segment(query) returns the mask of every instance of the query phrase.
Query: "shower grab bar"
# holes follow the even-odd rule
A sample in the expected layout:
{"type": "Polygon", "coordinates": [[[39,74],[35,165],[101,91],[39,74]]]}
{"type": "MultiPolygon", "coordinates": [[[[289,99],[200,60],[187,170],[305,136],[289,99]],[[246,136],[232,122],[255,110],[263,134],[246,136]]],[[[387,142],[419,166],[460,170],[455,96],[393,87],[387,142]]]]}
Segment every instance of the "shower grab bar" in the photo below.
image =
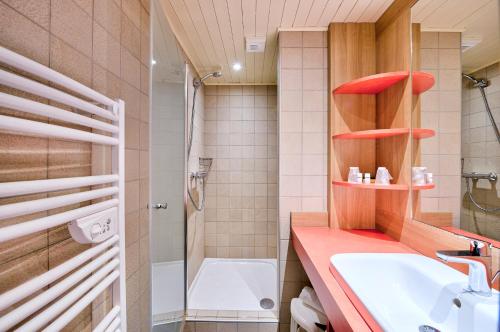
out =
{"type": "Polygon", "coordinates": [[[81,191],[52,197],[32,199],[26,201],[0,205],[0,220],[44,211],[103,198],[107,200],[80,207],[75,207],[63,212],[0,227],[0,243],[16,239],[84,218],[102,218],[102,211],[116,214],[116,225],[109,237],[103,236],[103,241],[39,275],[35,276],[0,295],[0,330],[6,330],[20,324],[17,330],[60,330],[97,298],[102,292],[109,288],[112,296],[112,308],[96,326],[96,331],[126,331],[126,309],[125,266],[124,188],[125,146],[125,103],[121,100],[114,100],[54,70],[0,46],[0,63],[8,66],[9,71],[0,69],[0,85],[29,93],[21,95],[10,89],[0,93],[0,107],[28,114],[32,114],[56,120],[56,123],[49,123],[7,115],[0,115],[0,131],[13,135],[37,136],[106,145],[111,147],[112,174],[0,183],[0,198],[9,198],[25,195],[81,188],[81,191]],[[30,99],[32,95],[70,107],[71,110],[30,99]],[[68,124],[83,126],[89,129],[71,129],[68,124]],[[78,114],[75,109],[92,116],[78,114]],[[97,185],[105,185],[100,188],[91,188],[97,185]]]}

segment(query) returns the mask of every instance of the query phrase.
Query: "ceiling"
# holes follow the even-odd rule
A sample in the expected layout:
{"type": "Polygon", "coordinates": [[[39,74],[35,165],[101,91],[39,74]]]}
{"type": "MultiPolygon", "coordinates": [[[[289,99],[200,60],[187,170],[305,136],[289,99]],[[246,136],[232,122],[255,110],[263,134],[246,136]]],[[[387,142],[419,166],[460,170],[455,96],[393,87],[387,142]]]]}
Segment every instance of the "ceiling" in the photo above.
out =
{"type": "Polygon", "coordinates": [[[462,32],[462,44],[466,41],[479,41],[476,45],[462,52],[462,71],[469,73],[487,66],[500,60],[500,25],[499,21],[500,5],[500,0],[419,0],[412,10],[413,21],[422,24],[422,30],[451,31],[458,31],[462,32]]]}
{"type": "Polygon", "coordinates": [[[277,42],[278,29],[299,29],[308,30],[328,27],[329,22],[375,22],[394,0],[158,0],[179,42],[200,75],[210,71],[222,69],[223,73],[222,78],[206,80],[205,84],[276,84],[277,42]],[[245,36],[266,36],[265,52],[261,53],[247,53],[245,49],[245,36]],[[242,69],[237,72],[230,69],[235,62],[241,63],[242,69]]]}

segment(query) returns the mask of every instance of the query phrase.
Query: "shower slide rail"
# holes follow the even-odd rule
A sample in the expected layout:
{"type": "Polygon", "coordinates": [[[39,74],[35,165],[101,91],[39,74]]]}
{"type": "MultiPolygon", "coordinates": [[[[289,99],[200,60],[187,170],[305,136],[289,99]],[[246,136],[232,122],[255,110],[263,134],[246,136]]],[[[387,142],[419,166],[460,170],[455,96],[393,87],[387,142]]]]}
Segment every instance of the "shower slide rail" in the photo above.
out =
{"type": "Polygon", "coordinates": [[[5,292],[0,295],[0,331],[13,329],[21,331],[60,331],[107,289],[112,292],[112,307],[102,320],[94,324],[94,331],[126,331],[125,244],[124,211],[124,141],[124,117],[125,105],[122,100],[114,100],[56,71],[0,46],[0,63],[4,69],[0,69],[0,83],[5,89],[0,94],[0,107],[16,113],[0,116],[0,131],[9,134],[52,138],[111,146],[112,174],[0,183],[0,198],[15,198],[24,195],[47,193],[47,197],[28,200],[17,199],[14,203],[0,205],[0,244],[13,240],[22,241],[21,237],[80,220],[102,221],[102,213],[114,213],[115,218],[106,219],[108,224],[112,221],[117,225],[108,233],[93,233],[89,241],[75,238],[82,243],[95,243],[92,247],[56,266],[5,292]],[[15,223],[6,219],[33,214],[84,202],[88,205],[15,223]],[[51,123],[19,118],[16,114],[29,114],[48,118],[51,123]],[[48,193],[83,187],[82,191],[51,197],[48,193]],[[50,105],[26,98],[26,94],[52,101],[50,105]],[[66,109],[79,110],[78,114],[66,109]]]}

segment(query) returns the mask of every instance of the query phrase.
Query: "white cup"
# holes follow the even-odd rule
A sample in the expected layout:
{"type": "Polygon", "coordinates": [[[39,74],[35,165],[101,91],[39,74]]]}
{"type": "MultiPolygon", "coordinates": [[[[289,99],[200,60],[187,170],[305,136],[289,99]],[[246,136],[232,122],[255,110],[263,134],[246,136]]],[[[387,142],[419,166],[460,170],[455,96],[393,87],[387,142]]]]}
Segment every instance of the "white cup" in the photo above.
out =
{"type": "Polygon", "coordinates": [[[358,174],[360,173],[359,168],[360,167],[350,167],[349,169],[348,182],[353,183],[357,183],[358,179],[358,174]]]}
{"type": "Polygon", "coordinates": [[[433,184],[433,173],[425,173],[425,183],[428,184],[433,184]]]}
{"type": "Polygon", "coordinates": [[[376,175],[375,183],[378,184],[382,184],[386,185],[390,184],[390,179],[391,181],[392,177],[386,167],[378,167],[376,175]]]}
{"type": "Polygon", "coordinates": [[[427,170],[427,167],[415,166],[417,167],[412,167],[412,182],[416,185],[422,185],[426,184],[426,181],[425,174],[427,170]]]}

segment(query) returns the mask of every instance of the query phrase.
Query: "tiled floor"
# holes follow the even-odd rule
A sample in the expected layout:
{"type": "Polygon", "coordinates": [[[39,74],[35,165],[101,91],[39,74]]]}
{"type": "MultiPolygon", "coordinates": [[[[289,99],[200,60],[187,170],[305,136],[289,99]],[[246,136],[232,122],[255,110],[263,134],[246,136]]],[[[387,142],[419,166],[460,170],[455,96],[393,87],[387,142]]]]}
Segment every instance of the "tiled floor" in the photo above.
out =
{"type": "Polygon", "coordinates": [[[250,311],[222,310],[218,311],[214,310],[197,310],[189,309],[187,312],[186,321],[221,322],[253,322],[274,323],[278,322],[278,313],[272,310],[266,311],[250,311]]]}
{"type": "Polygon", "coordinates": [[[184,326],[183,332],[277,332],[279,328],[278,322],[271,323],[259,322],[186,322],[184,326]]]}

